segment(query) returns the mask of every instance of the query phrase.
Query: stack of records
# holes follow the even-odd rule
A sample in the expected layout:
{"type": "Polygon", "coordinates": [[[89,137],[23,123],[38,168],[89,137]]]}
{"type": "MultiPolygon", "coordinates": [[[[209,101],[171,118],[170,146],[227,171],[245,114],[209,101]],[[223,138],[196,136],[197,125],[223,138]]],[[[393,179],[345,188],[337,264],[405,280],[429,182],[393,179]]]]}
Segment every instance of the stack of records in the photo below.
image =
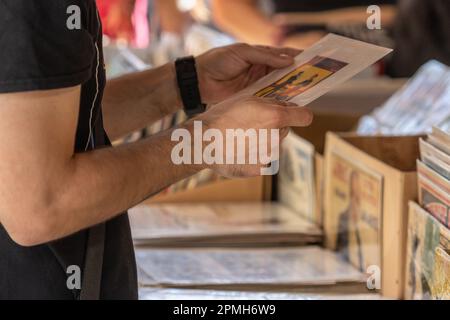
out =
{"type": "Polygon", "coordinates": [[[418,162],[418,173],[419,205],[411,203],[410,208],[408,234],[406,274],[406,288],[405,297],[409,299],[450,299],[450,177],[450,132],[435,127],[427,139],[420,139],[420,148],[421,158],[418,162]]]}
{"type": "Polygon", "coordinates": [[[371,294],[367,293],[363,294],[349,294],[327,293],[309,293],[283,292],[266,292],[244,291],[218,290],[185,289],[163,288],[154,288],[144,287],[139,290],[139,299],[142,300],[203,300],[382,300],[383,298],[378,294],[371,294]]]}
{"type": "Polygon", "coordinates": [[[322,242],[322,231],[312,223],[296,214],[288,208],[278,204],[260,203],[227,203],[205,204],[174,204],[140,205],[130,210],[130,217],[133,239],[136,245],[159,246],[214,246],[218,247],[247,246],[300,245],[322,242]]]}
{"type": "Polygon", "coordinates": [[[435,127],[427,140],[420,140],[421,161],[418,161],[419,203],[439,221],[448,228],[450,228],[450,133],[435,127]]]}
{"type": "Polygon", "coordinates": [[[360,135],[373,135],[377,134],[390,135],[408,135],[421,134],[425,132],[430,132],[433,126],[438,126],[442,128],[450,126],[450,68],[436,61],[430,61],[422,67],[410,81],[381,107],[377,109],[370,115],[363,117],[357,130],[360,135]]]}
{"type": "Polygon", "coordinates": [[[233,249],[229,248],[217,249],[198,248],[186,249],[173,249],[137,248],[136,255],[140,286],[155,286],[196,289],[235,290],[246,290],[263,291],[293,289],[306,290],[310,288],[335,288],[341,285],[349,287],[353,285],[355,290],[364,290],[367,281],[366,276],[351,265],[343,260],[335,253],[316,246],[309,246],[300,248],[273,248],[233,249]]]}

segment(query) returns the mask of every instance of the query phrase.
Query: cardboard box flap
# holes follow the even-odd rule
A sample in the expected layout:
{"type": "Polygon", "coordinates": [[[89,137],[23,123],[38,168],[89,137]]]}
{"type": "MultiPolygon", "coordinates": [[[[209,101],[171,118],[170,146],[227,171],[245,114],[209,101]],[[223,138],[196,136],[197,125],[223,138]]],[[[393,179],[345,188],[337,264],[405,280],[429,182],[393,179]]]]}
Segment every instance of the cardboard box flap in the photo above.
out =
{"type": "Polygon", "coordinates": [[[416,159],[420,158],[419,145],[419,140],[420,136],[358,136],[353,133],[339,133],[338,135],[347,142],[365,153],[398,170],[404,172],[411,172],[416,170],[416,159]]]}
{"type": "Polygon", "coordinates": [[[372,265],[381,266],[381,289],[384,296],[401,299],[403,293],[408,207],[408,201],[417,199],[417,187],[416,160],[419,156],[419,136],[384,137],[380,136],[365,137],[354,134],[328,133],[325,160],[325,212],[324,223],[327,248],[336,249],[344,254],[350,262],[362,270],[372,265]]]}
{"type": "Polygon", "coordinates": [[[237,179],[227,179],[218,181],[192,189],[174,193],[172,194],[159,194],[145,201],[144,203],[188,203],[211,202],[215,202],[232,201],[236,202],[245,201],[265,201],[270,200],[271,190],[271,177],[263,176],[258,177],[237,179]]]}

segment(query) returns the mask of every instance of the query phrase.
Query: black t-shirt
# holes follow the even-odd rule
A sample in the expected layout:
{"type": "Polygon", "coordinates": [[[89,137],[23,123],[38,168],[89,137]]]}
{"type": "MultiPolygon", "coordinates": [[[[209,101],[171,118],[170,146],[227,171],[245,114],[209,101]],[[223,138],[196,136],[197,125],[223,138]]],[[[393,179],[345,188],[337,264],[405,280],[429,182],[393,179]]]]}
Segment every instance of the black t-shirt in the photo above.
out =
{"type": "MultiPolygon", "coordinates": [[[[0,0],[0,93],[51,89],[82,85],[78,125],[76,135],[75,152],[84,152],[94,148],[111,146],[102,125],[101,103],[105,80],[105,74],[101,41],[101,25],[96,6],[95,0],[0,0]],[[89,132],[96,132],[91,137],[89,132]]],[[[73,265],[79,266],[83,270],[86,251],[88,230],[84,230],[66,238],[47,244],[29,248],[20,246],[13,242],[3,227],[0,224],[0,299],[77,299],[80,291],[67,289],[67,267],[73,265]]],[[[136,266],[127,213],[124,213],[105,223],[105,241],[102,273],[101,278],[101,299],[137,299],[137,291],[136,266]]]]}

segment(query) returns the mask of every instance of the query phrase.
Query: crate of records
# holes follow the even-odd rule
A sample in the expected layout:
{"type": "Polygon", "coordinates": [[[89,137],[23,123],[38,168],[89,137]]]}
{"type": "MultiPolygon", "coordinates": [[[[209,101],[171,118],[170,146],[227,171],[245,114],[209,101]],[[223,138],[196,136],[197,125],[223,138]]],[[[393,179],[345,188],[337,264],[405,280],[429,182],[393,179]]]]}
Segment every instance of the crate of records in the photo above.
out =
{"type": "Polygon", "coordinates": [[[410,207],[408,231],[406,271],[405,298],[410,299],[443,299],[450,300],[450,179],[450,127],[434,127],[428,138],[420,140],[420,160],[418,160],[418,178],[419,204],[411,203],[410,207]]]}
{"type": "Polygon", "coordinates": [[[356,133],[327,133],[325,157],[324,227],[326,247],[341,253],[343,257],[363,272],[379,267],[381,274],[381,292],[388,297],[403,298],[404,292],[408,221],[408,202],[419,198],[422,205],[434,214],[435,218],[444,225],[448,222],[449,189],[445,179],[449,168],[445,164],[446,157],[441,149],[449,145],[442,131],[436,128],[426,142],[423,134],[431,132],[433,127],[447,128],[450,120],[450,72],[448,67],[432,60],[422,67],[411,80],[381,107],[361,120],[356,133]],[[430,151],[433,146],[442,146],[438,156],[434,156],[432,166],[416,161],[419,156],[419,148],[428,152],[421,155],[430,165],[430,151]],[[434,166],[436,171],[430,170],[434,166]]]}
{"type": "Polygon", "coordinates": [[[315,114],[314,122],[309,128],[293,128],[288,136],[283,142],[281,147],[280,162],[280,168],[276,183],[277,195],[277,200],[281,203],[289,207],[299,215],[322,227],[323,213],[323,169],[325,140],[326,132],[330,130],[343,132],[354,129],[358,121],[359,117],[355,116],[333,113],[315,114]]]}
{"type": "Polygon", "coordinates": [[[304,128],[292,128],[292,131],[282,144],[280,170],[277,180],[277,199],[291,208],[299,214],[322,227],[323,213],[323,157],[325,145],[326,131],[345,132],[354,131],[360,118],[383,103],[405,83],[404,79],[393,79],[379,77],[375,78],[351,80],[339,86],[310,104],[309,108],[314,111],[314,120],[311,126],[304,128]]]}

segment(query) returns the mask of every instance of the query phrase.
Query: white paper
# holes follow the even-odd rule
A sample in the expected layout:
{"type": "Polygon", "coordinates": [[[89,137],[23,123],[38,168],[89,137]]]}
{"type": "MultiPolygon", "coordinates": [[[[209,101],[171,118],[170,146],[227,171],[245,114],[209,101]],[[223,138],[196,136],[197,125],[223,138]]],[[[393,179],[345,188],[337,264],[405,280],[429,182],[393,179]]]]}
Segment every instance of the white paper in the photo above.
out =
{"type": "Polygon", "coordinates": [[[274,71],[251,86],[242,92],[246,95],[253,95],[275,83],[279,80],[284,78],[296,69],[303,71],[302,75],[297,78],[292,84],[292,88],[296,88],[289,98],[280,98],[280,100],[290,101],[298,104],[304,106],[308,104],[354,76],[379,60],[392,51],[392,49],[381,47],[333,34],[329,34],[315,44],[311,47],[305,50],[295,58],[295,64],[287,68],[274,71]],[[316,61],[320,57],[321,68],[312,68],[307,64],[312,61],[316,61]],[[336,66],[337,62],[345,65],[340,67],[334,72],[330,72],[330,65],[336,66]],[[301,85],[310,80],[317,75],[308,85],[301,85]],[[297,95],[295,95],[300,87],[303,92],[297,95]]]}

